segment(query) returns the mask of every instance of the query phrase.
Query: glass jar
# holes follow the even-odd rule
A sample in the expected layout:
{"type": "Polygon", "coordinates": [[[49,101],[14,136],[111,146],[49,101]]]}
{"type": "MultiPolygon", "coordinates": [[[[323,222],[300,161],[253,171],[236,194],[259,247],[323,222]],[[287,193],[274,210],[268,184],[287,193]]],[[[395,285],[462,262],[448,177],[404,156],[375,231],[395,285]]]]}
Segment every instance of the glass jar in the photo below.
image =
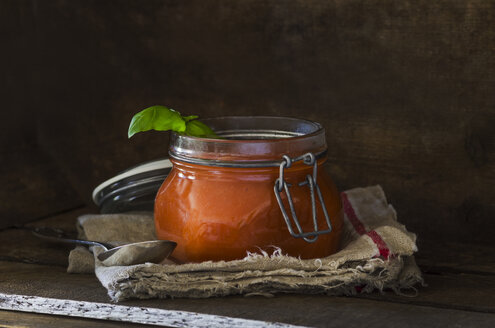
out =
{"type": "Polygon", "coordinates": [[[330,255],[337,250],[342,224],[340,196],[328,173],[323,167],[327,159],[325,132],[320,124],[304,120],[281,117],[222,117],[202,120],[219,135],[221,139],[198,138],[172,133],[169,152],[173,167],[157,194],[155,201],[155,225],[158,238],[176,241],[178,245],[174,253],[175,258],[183,262],[198,262],[208,260],[230,260],[243,258],[248,252],[273,251],[275,247],[280,248],[284,254],[304,258],[317,258],[330,255]]]}

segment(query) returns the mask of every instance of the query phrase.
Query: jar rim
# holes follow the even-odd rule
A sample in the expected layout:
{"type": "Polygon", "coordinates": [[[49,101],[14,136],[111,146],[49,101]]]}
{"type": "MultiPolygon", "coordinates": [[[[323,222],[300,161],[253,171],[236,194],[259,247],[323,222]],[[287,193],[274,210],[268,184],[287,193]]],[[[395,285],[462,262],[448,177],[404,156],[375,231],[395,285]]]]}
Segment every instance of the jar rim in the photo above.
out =
{"type": "Polygon", "coordinates": [[[327,148],[325,136],[325,129],[319,123],[303,119],[275,116],[225,116],[221,117],[202,119],[201,121],[211,127],[223,139],[209,138],[200,138],[177,133],[172,133],[169,150],[170,158],[200,165],[225,166],[236,166],[243,165],[260,167],[279,165],[283,155],[296,157],[308,152],[312,152],[318,157],[322,157],[326,152],[327,148]]]}
{"type": "MultiPolygon", "coordinates": [[[[200,119],[201,121],[209,126],[213,126],[214,131],[215,127],[214,125],[216,121],[225,120],[233,121],[253,119],[260,121],[266,121],[279,120],[290,121],[296,124],[304,123],[306,129],[311,129],[314,131],[284,131],[288,133],[282,138],[291,138],[295,139],[304,137],[324,131],[324,129],[320,123],[304,119],[290,117],[272,116],[220,116],[220,117],[200,119]]],[[[183,138],[188,138],[200,140],[208,139],[217,142],[226,143],[249,142],[278,142],[280,138],[262,139],[229,139],[207,138],[184,135],[174,132],[173,133],[183,138]]],[[[281,132],[278,130],[269,130],[257,129],[259,130],[268,132],[281,132]]],[[[220,130],[218,135],[223,136],[225,132],[230,132],[231,130],[224,131],[220,130]]]]}

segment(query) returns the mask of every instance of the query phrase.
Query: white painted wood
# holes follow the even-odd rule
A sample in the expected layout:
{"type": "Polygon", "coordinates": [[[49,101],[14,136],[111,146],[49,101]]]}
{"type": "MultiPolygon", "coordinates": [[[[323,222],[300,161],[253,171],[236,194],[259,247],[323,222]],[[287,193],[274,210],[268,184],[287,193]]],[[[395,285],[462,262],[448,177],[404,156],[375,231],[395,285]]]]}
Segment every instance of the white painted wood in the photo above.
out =
{"type": "Polygon", "coordinates": [[[173,327],[196,327],[200,328],[219,327],[237,327],[241,328],[248,327],[302,327],[282,323],[261,321],[214,315],[183,311],[166,310],[146,307],[134,307],[102,303],[68,300],[30,296],[0,293],[0,309],[18,311],[86,318],[127,322],[162,326],[173,327]]]}

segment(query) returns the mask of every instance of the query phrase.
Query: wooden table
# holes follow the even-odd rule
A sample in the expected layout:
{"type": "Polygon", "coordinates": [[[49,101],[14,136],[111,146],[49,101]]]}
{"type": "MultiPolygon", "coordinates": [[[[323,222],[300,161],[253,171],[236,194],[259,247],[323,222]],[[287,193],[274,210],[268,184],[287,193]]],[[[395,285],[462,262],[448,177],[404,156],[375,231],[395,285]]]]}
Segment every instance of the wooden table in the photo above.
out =
{"type": "MultiPolygon", "coordinates": [[[[437,244],[420,239],[417,261],[423,272],[427,286],[420,287],[416,296],[407,295],[401,296],[389,292],[347,297],[312,296],[298,295],[282,295],[271,298],[259,297],[233,297],[206,299],[182,299],[136,300],[123,302],[116,305],[110,302],[105,290],[93,274],[66,274],[66,267],[69,248],[49,244],[39,240],[26,230],[11,228],[0,231],[0,309],[5,309],[6,304],[1,295],[11,294],[57,299],[103,303],[111,307],[122,306],[159,309],[165,326],[190,326],[187,320],[191,315],[180,311],[216,315],[212,317],[199,316],[204,322],[233,322],[224,317],[260,320],[261,325],[276,322],[305,326],[328,327],[420,327],[450,326],[469,327],[495,327],[495,247],[491,245],[467,245],[456,243],[437,244]],[[167,316],[176,318],[185,317],[184,321],[167,319],[167,316]]],[[[133,320],[125,317],[102,320],[90,319],[91,315],[83,311],[74,315],[86,317],[39,314],[40,309],[28,308],[23,311],[0,310],[0,327],[84,327],[93,326],[106,327],[145,326],[138,323],[118,320],[133,320]]],[[[94,208],[83,207],[36,220],[29,226],[51,226],[75,233],[75,220],[78,215],[94,211],[94,208]]],[[[236,326],[253,324],[253,321],[237,321],[236,326]]],[[[128,310],[147,311],[147,309],[125,308],[128,310]]]]}

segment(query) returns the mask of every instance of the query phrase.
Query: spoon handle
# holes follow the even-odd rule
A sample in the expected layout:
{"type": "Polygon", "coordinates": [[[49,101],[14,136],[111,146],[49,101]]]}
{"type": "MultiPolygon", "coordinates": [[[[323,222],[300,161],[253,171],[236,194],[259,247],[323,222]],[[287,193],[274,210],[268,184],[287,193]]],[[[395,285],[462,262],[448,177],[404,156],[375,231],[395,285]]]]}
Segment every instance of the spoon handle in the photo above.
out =
{"type": "Polygon", "coordinates": [[[43,227],[41,228],[29,228],[34,235],[42,239],[47,240],[52,242],[56,242],[72,244],[76,244],[88,246],[101,246],[107,250],[115,247],[110,244],[102,242],[74,239],[65,237],[63,232],[60,230],[47,227],[43,227]]]}

